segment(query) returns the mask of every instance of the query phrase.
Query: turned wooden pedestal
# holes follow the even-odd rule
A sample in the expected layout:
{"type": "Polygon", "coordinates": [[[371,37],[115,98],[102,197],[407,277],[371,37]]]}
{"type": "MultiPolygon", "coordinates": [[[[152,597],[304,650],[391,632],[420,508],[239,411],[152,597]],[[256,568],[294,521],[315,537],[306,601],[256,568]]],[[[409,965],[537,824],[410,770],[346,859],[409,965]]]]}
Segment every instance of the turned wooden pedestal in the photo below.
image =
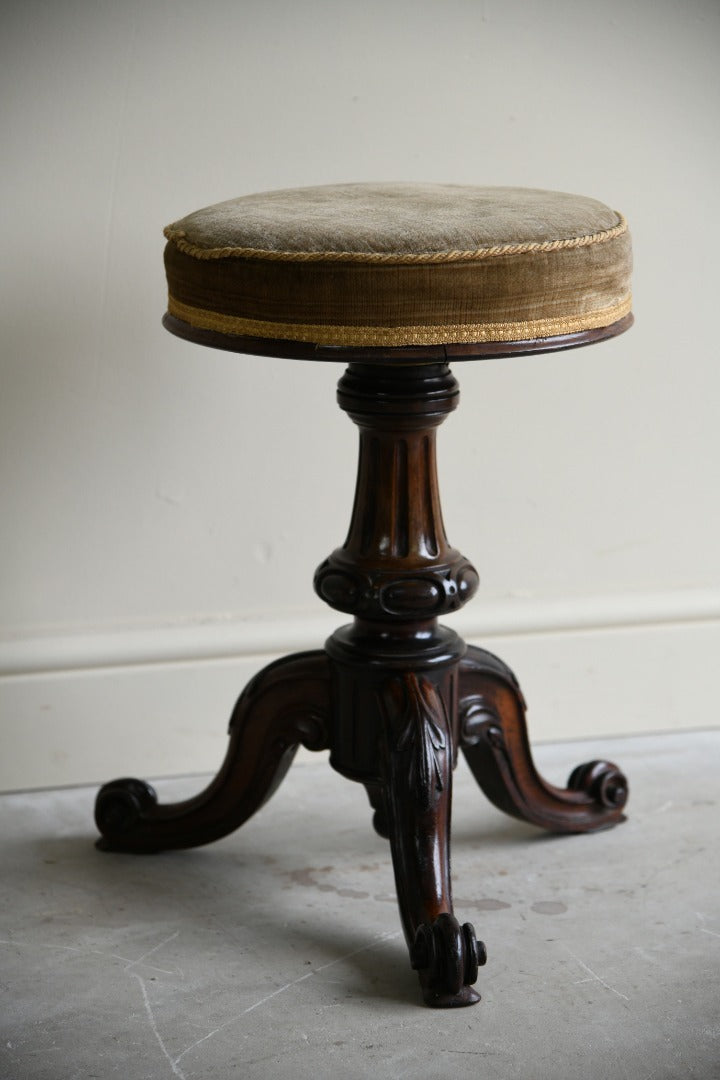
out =
{"type": "MultiPolygon", "coordinates": [[[[339,384],[338,401],[360,429],[360,456],[355,501],[347,540],[322,563],[315,575],[315,590],[328,605],[353,617],[353,622],[336,631],[322,649],[290,656],[269,665],[243,690],[230,720],[230,742],[224,764],[208,788],[192,800],[172,805],[158,804],[154,790],[144,781],[123,778],[105,785],[97,795],[96,818],[104,851],[147,852],[205,844],[235,830],[269,798],[284,777],[299,743],[312,750],[330,749],[330,764],[344,776],[364,784],[373,807],[375,830],[390,841],[400,912],[412,966],[418,973],[425,1002],[436,1007],[468,1005],[480,1000],[473,986],[486,953],[471,924],[459,922],[453,911],[449,857],[452,774],[460,748],[487,797],[503,811],[559,834],[606,829],[622,820],[628,784],[615,764],[597,760],[576,767],[563,790],[548,784],[536,773],[529,750],[523,697],[512,671],[494,655],[466,644],[437,619],[459,609],[477,590],[478,576],[472,564],[448,542],[442,520],[435,461],[435,429],[458,404],[458,386],[445,361],[449,349],[423,349],[358,351],[339,384]]],[[[186,337],[227,348],[218,335],[182,327],[169,317],[169,328],[186,337]]],[[[247,352],[279,351],[277,342],[247,343],[247,352]]],[[[554,348],[593,340],[592,331],[581,341],[556,342],[554,348]]]]}

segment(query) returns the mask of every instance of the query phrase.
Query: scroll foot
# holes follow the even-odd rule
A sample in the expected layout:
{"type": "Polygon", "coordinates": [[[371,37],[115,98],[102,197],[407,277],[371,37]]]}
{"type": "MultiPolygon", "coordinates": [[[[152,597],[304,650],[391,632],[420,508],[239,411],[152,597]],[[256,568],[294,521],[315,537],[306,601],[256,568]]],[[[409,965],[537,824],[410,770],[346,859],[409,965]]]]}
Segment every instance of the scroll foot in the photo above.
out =
{"type": "Polygon", "coordinates": [[[448,913],[441,913],[431,925],[424,923],[418,927],[410,952],[411,966],[420,973],[423,986],[424,1001],[432,1007],[455,1007],[473,1004],[480,1000],[480,996],[471,985],[476,981],[479,967],[487,962],[487,954],[484,944],[476,939],[474,928],[469,922],[461,926],[455,916],[448,913]]]}

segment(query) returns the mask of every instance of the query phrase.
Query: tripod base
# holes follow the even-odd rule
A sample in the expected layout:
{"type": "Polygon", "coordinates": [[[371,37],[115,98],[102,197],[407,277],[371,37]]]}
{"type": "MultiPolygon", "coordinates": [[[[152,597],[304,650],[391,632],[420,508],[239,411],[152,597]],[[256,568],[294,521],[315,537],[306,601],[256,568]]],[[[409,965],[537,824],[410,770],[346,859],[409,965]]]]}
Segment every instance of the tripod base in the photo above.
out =
{"type": "Polygon", "coordinates": [[[621,821],[628,785],[615,765],[597,760],[575,768],[564,790],[547,784],[534,769],[527,736],[524,701],[514,674],[497,657],[465,643],[436,619],[461,607],[476,591],[479,576],[467,559],[449,544],[442,521],[435,458],[435,430],[458,401],[458,386],[446,363],[388,364],[352,362],[338,385],[338,402],[360,428],[360,455],[355,501],[347,540],[318,567],[315,590],[332,607],[355,617],[353,623],[335,632],[322,651],[305,652],[273,663],[252,680],[239,699],[230,722],[230,743],[223,767],[208,788],[193,799],[173,805],[159,805],[153,789],[142,781],[122,779],[103,786],[97,798],[96,817],[104,850],[147,852],[205,844],[236,829],[269,798],[284,776],[299,744],[315,750],[329,748],[332,767],[367,787],[377,832],[390,840],[399,908],[412,966],[417,971],[426,1003],[438,1007],[471,1005],[480,999],[473,986],[486,953],[469,923],[460,924],[453,913],[449,855],[452,772],[461,748],[484,794],[503,811],[557,833],[603,830],[621,821]]]}
{"type": "Polygon", "coordinates": [[[399,906],[412,966],[418,973],[425,1003],[438,1008],[475,1004],[480,996],[472,987],[487,956],[470,923],[460,924],[453,913],[450,872],[450,820],[452,770],[461,747],[480,787],[495,805],[514,816],[558,833],[589,832],[620,823],[628,786],[619,768],[608,762],[591,762],[575,768],[564,790],[548,785],[535,770],[529,748],[523,696],[511,671],[493,654],[463,644],[452,632],[439,629],[435,655],[409,671],[406,658],[352,664],[348,659],[350,631],[341,631],[321,650],[292,655],[269,665],[251,681],[239,698],[230,720],[230,740],[224,763],[211,784],[195,798],[175,804],[159,804],[153,788],[143,781],[125,778],[105,784],[98,793],[95,812],[101,850],[146,853],[206,844],[234,831],[277,790],[300,744],[312,750],[330,749],[332,765],[344,775],[363,782],[368,790],[377,831],[390,840],[399,906]]]}

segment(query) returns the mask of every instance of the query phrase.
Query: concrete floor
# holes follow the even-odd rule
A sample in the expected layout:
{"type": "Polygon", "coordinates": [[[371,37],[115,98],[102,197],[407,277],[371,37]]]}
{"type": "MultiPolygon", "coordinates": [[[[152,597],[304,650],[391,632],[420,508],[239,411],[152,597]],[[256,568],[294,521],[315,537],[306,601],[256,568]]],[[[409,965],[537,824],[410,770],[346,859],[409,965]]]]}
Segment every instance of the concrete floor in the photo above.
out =
{"type": "MultiPolygon", "coordinates": [[[[0,797],[2,828],[0,1077],[4,1080],[64,1080],[117,1077],[132,1080],[239,1078],[487,1078],[491,1080],[709,1080],[720,1077],[720,861],[717,844],[720,731],[539,747],[535,758],[548,779],[560,784],[576,762],[606,755],[624,766],[632,782],[628,823],[592,837],[550,838],[487,805],[462,762],[455,775],[453,865],[457,915],[474,923],[490,954],[478,983],[484,999],[474,1008],[440,1012],[423,1008],[399,928],[388,847],[372,830],[363,788],[337,776],[321,759],[295,766],[272,801],[239,832],[207,848],[145,857],[101,854],[93,848],[92,789],[76,789],[0,797]]],[[[163,799],[182,797],[202,786],[196,779],[158,784],[163,799]]]]}

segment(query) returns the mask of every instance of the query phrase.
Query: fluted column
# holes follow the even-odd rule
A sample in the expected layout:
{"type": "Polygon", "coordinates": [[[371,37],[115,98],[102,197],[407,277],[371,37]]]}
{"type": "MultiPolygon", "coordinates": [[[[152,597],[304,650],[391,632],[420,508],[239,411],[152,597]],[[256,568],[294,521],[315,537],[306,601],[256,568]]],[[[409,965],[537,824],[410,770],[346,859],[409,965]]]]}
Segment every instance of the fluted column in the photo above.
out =
{"type": "Polygon", "coordinates": [[[447,365],[371,365],[351,364],[338,386],[338,402],[360,428],[360,450],[355,500],[347,539],[318,569],[315,579],[316,592],[332,607],[365,618],[404,622],[432,618],[457,609],[474,594],[479,580],[473,567],[448,541],[443,522],[438,489],[435,444],[436,428],[457,404],[458,386],[447,365]]]}

